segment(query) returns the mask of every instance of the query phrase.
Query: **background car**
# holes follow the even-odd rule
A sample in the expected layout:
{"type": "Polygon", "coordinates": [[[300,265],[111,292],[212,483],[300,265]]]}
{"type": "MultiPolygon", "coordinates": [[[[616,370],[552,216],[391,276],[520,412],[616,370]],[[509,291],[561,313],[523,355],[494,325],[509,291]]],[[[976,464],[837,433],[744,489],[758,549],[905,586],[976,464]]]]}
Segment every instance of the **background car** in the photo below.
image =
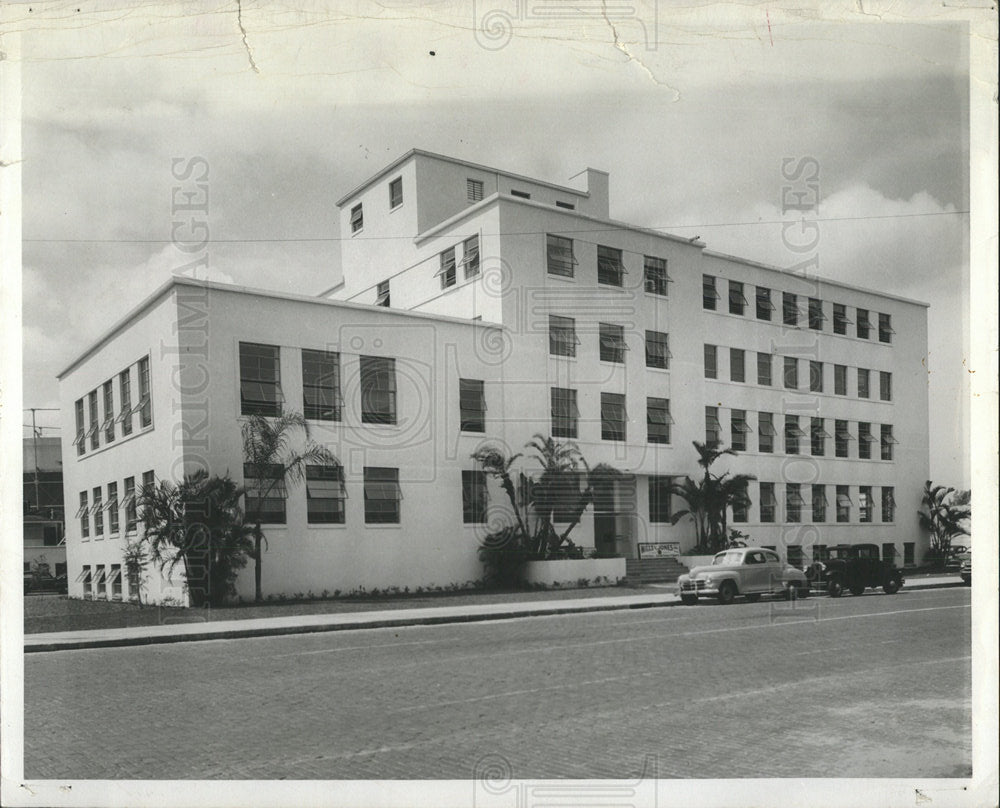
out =
{"type": "Polygon", "coordinates": [[[777,553],[763,548],[747,547],[726,550],[716,554],[711,565],[695,567],[678,579],[678,592],[683,603],[688,604],[696,603],[699,597],[717,597],[720,603],[729,604],[739,595],[744,595],[751,602],[759,600],[763,594],[781,594],[788,598],[808,596],[808,583],[803,571],[782,562],[777,553]]]}
{"type": "Polygon", "coordinates": [[[959,575],[966,586],[971,585],[972,566],[971,565],[971,548],[961,555],[960,560],[959,575]]]}
{"type": "Polygon", "coordinates": [[[832,546],[805,571],[812,588],[825,590],[830,597],[839,597],[846,588],[852,595],[861,595],[867,587],[882,587],[886,594],[894,594],[903,586],[904,580],[902,570],[898,569],[893,562],[879,559],[879,545],[870,544],[832,546]]]}

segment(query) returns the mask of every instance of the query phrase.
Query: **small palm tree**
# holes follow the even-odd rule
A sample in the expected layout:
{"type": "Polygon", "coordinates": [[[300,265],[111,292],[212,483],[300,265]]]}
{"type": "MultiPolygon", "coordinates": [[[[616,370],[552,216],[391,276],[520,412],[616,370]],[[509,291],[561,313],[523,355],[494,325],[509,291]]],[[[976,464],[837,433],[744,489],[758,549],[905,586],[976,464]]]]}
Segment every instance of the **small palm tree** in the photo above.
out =
{"type": "Polygon", "coordinates": [[[253,478],[258,482],[252,491],[247,490],[247,518],[253,525],[253,557],[255,568],[255,602],[262,601],[262,553],[267,544],[262,528],[265,502],[274,492],[287,484],[296,484],[305,478],[307,465],[339,465],[339,461],[326,447],[312,441],[307,421],[302,414],[291,411],[273,418],[256,415],[249,416],[242,426],[242,436],[245,478],[253,478]],[[293,434],[300,431],[304,434],[302,448],[297,450],[292,447],[293,434]]]}
{"type": "Polygon", "coordinates": [[[515,485],[510,473],[510,468],[521,457],[520,453],[508,456],[503,449],[492,445],[484,445],[471,455],[472,459],[479,463],[487,475],[498,478],[509,500],[522,537],[527,537],[527,529],[518,505],[515,485]]]}
{"type": "Polygon", "coordinates": [[[532,508],[536,516],[536,525],[529,549],[535,557],[542,558],[556,550],[562,543],[562,539],[557,533],[554,526],[557,514],[567,510],[567,503],[575,503],[581,494],[578,473],[585,464],[577,446],[573,442],[560,443],[537,432],[524,448],[534,449],[533,457],[542,468],[541,476],[530,485],[532,508]]]}
{"type": "Polygon", "coordinates": [[[971,508],[966,504],[969,498],[966,492],[958,491],[952,487],[937,485],[928,480],[925,484],[922,499],[923,510],[917,511],[921,527],[929,531],[932,541],[932,552],[943,563],[949,552],[953,539],[963,535],[969,535],[969,531],[964,523],[971,517],[971,508]]]}

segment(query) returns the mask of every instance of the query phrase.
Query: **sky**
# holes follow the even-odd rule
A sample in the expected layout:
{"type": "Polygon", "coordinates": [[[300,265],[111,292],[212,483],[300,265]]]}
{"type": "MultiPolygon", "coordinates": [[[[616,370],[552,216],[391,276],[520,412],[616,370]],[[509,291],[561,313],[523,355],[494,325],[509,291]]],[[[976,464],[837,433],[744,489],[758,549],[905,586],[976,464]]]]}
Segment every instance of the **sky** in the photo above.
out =
{"type": "MultiPolygon", "coordinates": [[[[929,319],[931,473],[936,481],[968,488],[969,151],[969,29],[943,4],[918,3],[874,17],[845,2],[779,10],[760,4],[604,2],[606,16],[556,0],[546,2],[359,2],[331,4],[41,4],[4,9],[8,24],[21,31],[24,407],[58,407],[57,373],[123,314],[188,261],[171,241],[172,160],[203,156],[209,165],[209,278],[271,289],[317,294],[340,279],[336,199],[410,148],[423,148],[561,184],[587,166],[610,171],[613,218],[700,238],[709,248],[780,266],[797,262],[780,240],[782,160],[810,156],[820,165],[820,275],[932,303],[929,319]],[[511,29],[496,28],[507,10],[511,29]]],[[[53,414],[39,413],[40,424],[55,425],[53,414]]]]}

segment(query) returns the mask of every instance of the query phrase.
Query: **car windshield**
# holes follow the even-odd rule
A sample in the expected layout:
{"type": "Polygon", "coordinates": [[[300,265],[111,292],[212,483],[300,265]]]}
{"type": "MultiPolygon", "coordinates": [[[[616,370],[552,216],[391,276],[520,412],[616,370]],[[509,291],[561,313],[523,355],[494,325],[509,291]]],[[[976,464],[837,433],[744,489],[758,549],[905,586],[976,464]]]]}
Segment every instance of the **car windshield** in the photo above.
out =
{"type": "Polygon", "coordinates": [[[719,565],[740,564],[742,560],[743,552],[738,550],[733,550],[720,553],[715,556],[712,563],[714,565],[719,565]]]}

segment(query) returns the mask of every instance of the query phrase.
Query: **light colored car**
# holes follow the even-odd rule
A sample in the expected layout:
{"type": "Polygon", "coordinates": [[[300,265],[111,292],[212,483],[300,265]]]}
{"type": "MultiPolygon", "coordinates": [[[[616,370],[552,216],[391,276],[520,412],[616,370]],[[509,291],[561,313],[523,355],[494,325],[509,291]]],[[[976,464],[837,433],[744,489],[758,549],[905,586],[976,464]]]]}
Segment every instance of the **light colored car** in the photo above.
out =
{"type": "Polygon", "coordinates": [[[971,585],[972,566],[971,561],[971,549],[968,550],[960,556],[960,564],[959,573],[962,580],[966,586],[971,585]]]}
{"type": "Polygon", "coordinates": [[[804,597],[808,596],[809,586],[805,574],[800,570],[782,562],[777,553],[767,549],[755,547],[728,549],[715,555],[711,565],[695,567],[678,579],[678,592],[684,604],[693,604],[701,597],[716,597],[722,604],[729,604],[739,595],[744,595],[751,602],[759,600],[763,594],[781,594],[787,598],[804,597]]]}

